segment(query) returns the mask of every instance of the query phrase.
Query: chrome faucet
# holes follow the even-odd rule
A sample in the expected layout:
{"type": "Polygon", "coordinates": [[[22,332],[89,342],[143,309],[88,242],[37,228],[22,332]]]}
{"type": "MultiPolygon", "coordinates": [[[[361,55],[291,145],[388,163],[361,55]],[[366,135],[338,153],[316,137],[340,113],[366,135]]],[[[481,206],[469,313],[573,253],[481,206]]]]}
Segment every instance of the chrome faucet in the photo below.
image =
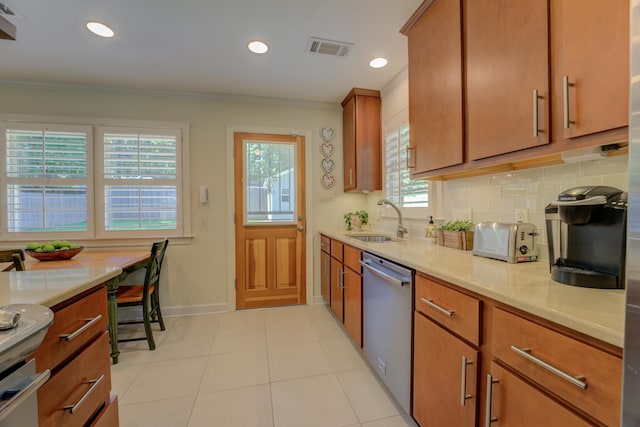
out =
{"type": "Polygon", "coordinates": [[[404,238],[404,236],[408,231],[403,225],[402,214],[398,207],[388,199],[381,199],[376,203],[381,206],[384,205],[388,205],[395,209],[398,215],[398,226],[397,224],[396,234],[398,238],[404,238]]]}

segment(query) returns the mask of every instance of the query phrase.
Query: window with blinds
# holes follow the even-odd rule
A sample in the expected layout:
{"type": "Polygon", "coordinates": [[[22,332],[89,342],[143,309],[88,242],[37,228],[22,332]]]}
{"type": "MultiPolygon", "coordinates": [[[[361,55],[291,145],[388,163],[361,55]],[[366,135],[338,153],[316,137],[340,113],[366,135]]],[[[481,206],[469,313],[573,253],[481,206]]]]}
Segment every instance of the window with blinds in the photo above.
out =
{"type": "Polygon", "coordinates": [[[91,138],[91,127],[43,125],[24,123],[18,125],[10,125],[4,128],[3,191],[6,205],[4,229],[8,232],[19,234],[23,233],[36,234],[58,232],[71,236],[86,233],[89,229],[90,165],[89,143],[91,138]]]}
{"type": "Polygon", "coordinates": [[[43,240],[48,239],[171,237],[184,236],[184,198],[182,194],[182,157],[184,127],[171,127],[158,129],[140,128],[100,127],[90,123],[85,125],[0,122],[0,150],[5,156],[0,162],[0,197],[5,201],[0,211],[2,240],[21,239],[43,240]]]}
{"type": "Polygon", "coordinates": [[[102,210],[105,232],[127,232],[134,231],[141,232],[157,230],[177,230],[179,226],[179,169],[180,137],[179,133],[162,130],[138,132],[132,130],[101,128],[99,133],[101,142],[103,165],[100,190],[103,202],[102,210]]]}
{"type": "Polygon", "coordinates": [[[407,149],[409,146],[409,126],[405,119],[394,126],[387,126],[385,132],[385,173],[386,179],[385,183],[386,197],[400,207],[408,208],[413,207],[429,207],[429,185],[428,181],[422,180],[411,180],[410,175],[410,171],[407,165],[407,149]]]}

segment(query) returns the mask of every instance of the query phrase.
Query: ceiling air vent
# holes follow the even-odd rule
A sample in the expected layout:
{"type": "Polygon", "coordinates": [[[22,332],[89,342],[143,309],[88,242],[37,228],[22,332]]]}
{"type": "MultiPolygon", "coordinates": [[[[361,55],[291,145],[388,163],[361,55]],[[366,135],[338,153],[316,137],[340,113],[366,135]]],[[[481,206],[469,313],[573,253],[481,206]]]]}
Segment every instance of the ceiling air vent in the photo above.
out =
{"type": "Polygon", "coordinates": [[[351,47],[353,46],[353,43],[342,42],[318,38],[314,37],[310,37],[307,44],[306,51],[312,53],[318,53],[330,55],[335,56],[347,56],[351,47]]]}

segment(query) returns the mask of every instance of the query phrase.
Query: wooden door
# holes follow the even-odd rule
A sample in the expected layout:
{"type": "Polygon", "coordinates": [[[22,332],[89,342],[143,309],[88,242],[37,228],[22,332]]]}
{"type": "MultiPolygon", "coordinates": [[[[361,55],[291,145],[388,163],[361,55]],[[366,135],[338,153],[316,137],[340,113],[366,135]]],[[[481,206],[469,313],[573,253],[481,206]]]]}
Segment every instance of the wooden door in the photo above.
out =
{"type": "Polygon", "coordinates": [[[478,400],[477,390],[478,356],[479,352],[419,313],[414,312],[414,351],[413,416],[421,426],[443,426],[472,427],[476,425],[476,407],[478,400]],[[462,356],[466,357],[467,365],[463,367],[462,356]],[[462,404],[463,385],[466,398],[462,404]]]}
{"type": "Polygon", "coordinates": [[[548,0],[532,0],[524,2],[520,0],[465,0],[466,17],[465,36],[467,112],[467,141],[470,161],[550,143],[549,129],[549,95],[548,0]],[[539,98],[534,99],[534,91],[538,91],[539,98]]]}
{"type": "MultiPolygon", "coordinates": [[[[558,75],[554,75],[554,84],[563,85],[562,79],[567,77],[569,85],[563,92],[563,98],[567,96],[569,124],[563,117],[563,123],[556,125],[564,128],[564,138],[573,138],[607,130],[628,126],[629,87],[629,0],[562,0],[562,38],[561,57],[562,69],[558,75]]],[[[556,8],[558,2],[553,2],[556,8]]],[[[559,104],[563,109],[565,104],[559,104]]]]}
{"type": "Polygon", "coordinates": [[[234,142],[235,190],[236,284],[236,308],[253,308],[305,303],[305,205],[304,136],[236,133],[234,142]]]}
{"type": "Polygon", "coordinates": [[[502,368],[494,362],[490,364],[490,372],[493,382],[491,386],[491,417],[496,419],[491,425],[497,427],[538,427],[542,426],[549,427],[563,427],[586,426],[592,425],[553,399],[502,368]]]}
{"type": "Polygon", "coordinates": [[[462,54],[461,0],[436,0],[416,23],[410,29],[406,29],[408,37],[409,65],[409,104],[410,144],[412,148],[411,171],[412,175],[464,163],[463,114],[463,79],[462,54]]]}
{"type": "Polygon", "coordinates": [[[331,301],[330,305],[332,310],[341,322],[344,322],[343,301],[343,287],[344,275],[343,277],[344,268],[343,263],[333,258],[331,258],[331,264],[330,281],[331,285],[330,298],[331,301]]]}

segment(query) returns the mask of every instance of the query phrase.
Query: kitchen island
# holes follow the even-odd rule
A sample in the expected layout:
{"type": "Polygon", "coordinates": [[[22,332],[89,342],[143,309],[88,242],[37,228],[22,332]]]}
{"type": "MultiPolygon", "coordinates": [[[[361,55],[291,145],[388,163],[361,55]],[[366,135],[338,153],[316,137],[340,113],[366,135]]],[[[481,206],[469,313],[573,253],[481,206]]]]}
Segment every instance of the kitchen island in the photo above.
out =
{"type": "Polygon", "coordinates": [[[38,373],[47,370],[53,373],[48,381],[38,390],[38,417],[40,426],[81,426],[86,425],[114,427],[118,425],[118,409],[117,396],[111,395],[107,301],[107,283],[122,274],[122,269],[118,267],[91,268],[9,272],[0,275],[0,305],[19,304],[37,304],[49,307],[54,313],[54,320],[41,344],[33,356],[38,373]]]}

